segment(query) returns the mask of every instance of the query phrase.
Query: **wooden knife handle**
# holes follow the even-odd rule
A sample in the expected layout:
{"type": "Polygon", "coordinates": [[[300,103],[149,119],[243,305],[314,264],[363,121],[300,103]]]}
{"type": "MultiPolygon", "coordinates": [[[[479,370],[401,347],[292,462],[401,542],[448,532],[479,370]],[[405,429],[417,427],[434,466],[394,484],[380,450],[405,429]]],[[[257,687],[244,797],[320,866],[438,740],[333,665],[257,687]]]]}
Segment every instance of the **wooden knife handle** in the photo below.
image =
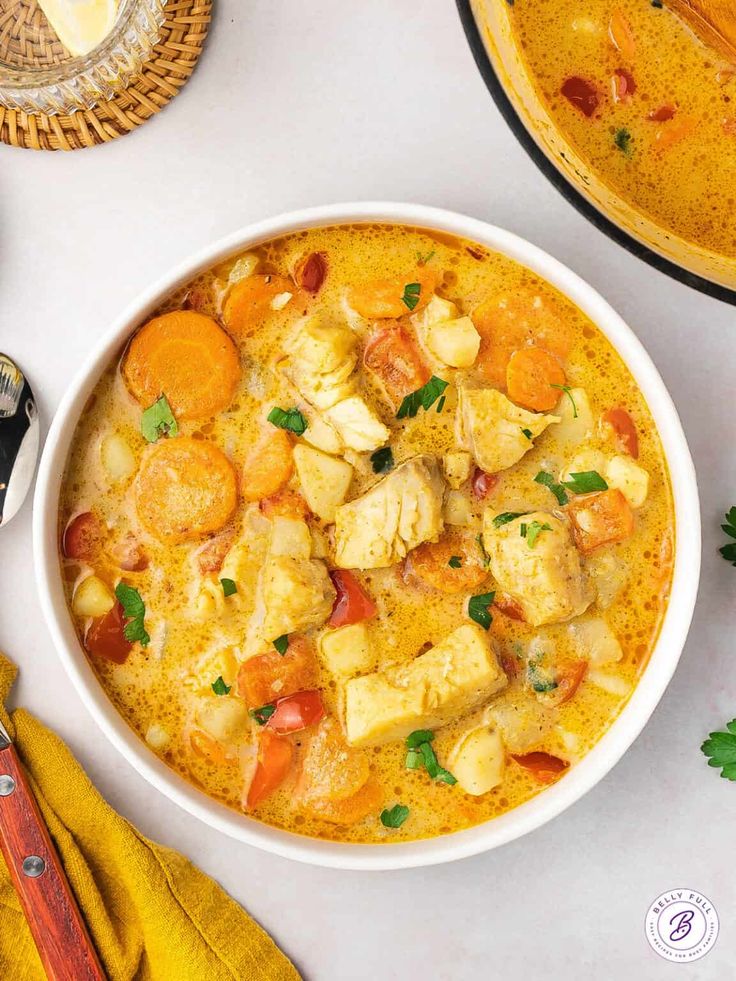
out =
{"type": "Polygon", "coordinates": [[[0,846],[49,981],[105,981],[105,975],[87,929],[16,752],[12,744],[0,750],[0,846]]]}

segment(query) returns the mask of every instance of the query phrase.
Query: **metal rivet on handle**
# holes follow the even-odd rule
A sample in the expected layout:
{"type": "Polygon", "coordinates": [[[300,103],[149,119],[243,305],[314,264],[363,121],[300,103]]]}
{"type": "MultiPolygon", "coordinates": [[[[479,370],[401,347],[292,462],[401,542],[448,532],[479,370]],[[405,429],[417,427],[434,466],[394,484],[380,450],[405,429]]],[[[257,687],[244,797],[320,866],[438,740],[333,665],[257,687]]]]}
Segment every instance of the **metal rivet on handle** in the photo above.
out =
{"type": "Polygon", "coordinates": [[[15,791],[16,787],[14,779],[8,774],[0,774],[0,797],[6,797],[11,795],[15,791]]]}
{"type": "Polygon", "coordinates": [[[33,878],[38,877],[44,872],[46,867],[45,862],[40,856],[32,855],[25,858],[22,865],[22,868],[25,875],[33,878]]]}

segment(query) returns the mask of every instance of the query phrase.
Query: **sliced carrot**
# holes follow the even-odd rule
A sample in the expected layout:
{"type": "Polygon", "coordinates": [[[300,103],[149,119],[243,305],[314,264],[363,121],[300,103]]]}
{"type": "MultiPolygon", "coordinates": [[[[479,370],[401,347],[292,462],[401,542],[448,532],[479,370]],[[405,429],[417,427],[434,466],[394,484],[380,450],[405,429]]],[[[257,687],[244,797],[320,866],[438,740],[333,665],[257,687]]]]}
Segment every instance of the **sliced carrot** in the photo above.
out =
{"type": "Polygon", "coordinates": [[[293,472],[293,456],[291,440],[285,431],[280,429],[274,429],[264,433],[248,455],[243,469],[242,490],[245,501],[257,501],[275,494],[286,484],[293,472]]]}
{"type": "Polygon", "coordinates": [[[565,383],[565,374],[559,362],[554,355],[541,348],[533,347],[525,347],[512,354],[507,365],[506,378],[507,389],[509,398],[524,407],[537,411],[549,411],[557,404],[561,393],[560,389],[565,383]]]}
{"type": "Polygon", "coordinates": [[[365,348],[363,358],[364,366],[378,378],[390,399],[397,403],[407,395],[422,387],[431,378],[431,372],[424,363],[416,343],[402,327],[394,326],[378,330],[372,335],[365,348]]]}
{"type": "Polygon", "coordinates": [[[223,746],[216,740],[206,733],[200,730],[194,730],[190,736],[190,744],[192,749],[196,755],[210,763],[220,766],[225,765],[229,762],[229,757],[223,746]]]}
{"type": "Polygon", "coordinates": [[[297,787],[297,795],[305,800],[318,799],[329,801],[347,800],[360,791],[370,776],[370,762],[366,751],[348,746],[343,736],[339,722],[333,717],[325,717],[308,742],[297,787]]]}
{"type": "Polygon", "coordinates": [[[487,578],[488,574],[482,562],[479,548],[473,537],[457,532],[450,532],[435,543],[424,543],[410,552],[406,562],[407,574],[441,592],[452,594],[474,589],[487,578]]]}
{"type": "Polygon", "coordinates": [[[627,500],[619,489],[609,489],[605,491],[578,496],[571,500],[565,509],[572,521],[573,533],[576,545],[584,554],[588,554],[604,544],[618,543],[630,537],[634,529],[634,518],[632,510],[627,500]]]}
{"type": "Polygon", "coordinates": [[[533,773],[540,782],[547,783],[553,783],[569,766],[569,762],[545,752],[541,751],[536,751],[524,754],[511,754],[511,758],[521,766],[533,773]]]}
{"type": "Polygon", "coordinates": [[[622,55],[626,59],[630,61],[634,58],[636,51],[636,43],[633,31],[629,22],[620,8],[615,8],[611,16],[609,23],[609,37],[613,45],[622,55]]]}
{"type": "Polygon", "coordinates": [[[276,275],[254,274],[239,281],[232,287],[224,304],[223,319],[229,331],[239,341],[251,335],[261,327],[266,318],[275,312],[274,301],[282,294],[295,292],[295,286],[289,279],[276,275]]]}
{"type": "Polygon", "coordinates": [[[377,812],[382,805],[384,796],[382,788],[377,779],[371,776],[359,791],[350,797],[338,800],[334,800],[323,798],[309,798],[301,802],[301,810],[308,815],[334,824],[348,826],[362,820],[372,812],[377,812]]]}
{"type": "Polygon", "coordinates": [[[238,693],[250,708],[257,708],[293,693],[313,688],[317,679],[318,668],[316,659],[312,646],[302,637],[294,636],[289,639],[287,651],[282,657],[275,648],[250,658],[241,664],[237,678],[237,687],[238,693]]]}
{"type": "Polygon", "coordinates": [[[194,539],[219,531],[232,517],[237,505],[237,488],[235,471],[227,457],[212,443],[187,437],[177,437],[152,445],[145,453],[135,484],[135,500],[137,513],[143,527],[153,536],[165,542],[176,543],[194,539]]]}
{"type": "Polygon", "coordinates": [[[353,286],[348,291],[348,304],[359,314],[367,319],[397,319],[422,310],[430,300],[437,284],[438,278],[434,270],[426,266],[421,266],[403,276],[378,279],[353,286]],[[419,284],[419,293],[412,289],[413,284],[419,284]]]}
{"type": "Polygon", "coordinates": [[[309,513],[309,507],[301,494],[288,488],[284,488],[274,494],[260,500],[260,509],[263,514],[270,519],[276,516],[281,516],[296,519],[305,519],[309,513]]]}
{"type": "Polygon", "coordinates": [[[663,152],[668,150],[688,137],[693,133],[697,126],[697,120],[691,116],[683,116],[664,125],[658,128],[655,134],[654,150],[663,152]]]}
{"type": "Polygon", "coordinates": [[[164,393],[178,421],[206,419],[225,409],[231,402],[240,378],[240,366],[238,352],[230,337],[209,317],[191,310],[179,310],[157,317],[145,324],[134,336],[124,356],[121,369],[124,380],[130,392],[143,407],[149,407],[164,393]]]}
{"type": "Polygon", "coordinates": [[[634,459],[638,459],[639,453],[638,435],[635,423],[626,409],[618,407],[605,411],[602,417],[602,422],[612,428],[617,449],[629,455],[634,459]]]}

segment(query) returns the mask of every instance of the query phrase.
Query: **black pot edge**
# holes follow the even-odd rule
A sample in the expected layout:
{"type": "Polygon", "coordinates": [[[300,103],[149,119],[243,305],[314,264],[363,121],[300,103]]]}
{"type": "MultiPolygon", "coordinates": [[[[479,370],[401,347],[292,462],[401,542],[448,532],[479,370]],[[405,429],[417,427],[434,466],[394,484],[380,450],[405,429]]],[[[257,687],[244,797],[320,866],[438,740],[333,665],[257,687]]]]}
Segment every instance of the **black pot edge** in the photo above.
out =
{"type": "Polygon", "coordinates": [[[521,145],[540,170],[563,197],[597,228],[631,253],[663,273],[696,290],[727,303],[736,305],[736,292],[688,271],[668,260],[635,239],[606,217],[579,192],[555,166],[538,146],[519,117],[495,72],[482,40],[479,29],[471,8],[471,0],[456,0],[456,5],[467,40],[479,71],[501,114],[521,145]]]}

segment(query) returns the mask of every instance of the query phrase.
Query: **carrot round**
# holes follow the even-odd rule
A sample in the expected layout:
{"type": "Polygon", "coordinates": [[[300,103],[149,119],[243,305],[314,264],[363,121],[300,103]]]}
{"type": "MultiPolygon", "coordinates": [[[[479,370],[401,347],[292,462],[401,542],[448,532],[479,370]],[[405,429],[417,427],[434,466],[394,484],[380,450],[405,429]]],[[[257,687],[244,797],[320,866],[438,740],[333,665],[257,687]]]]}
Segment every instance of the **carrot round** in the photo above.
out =
{"type": "Polygon", "coordinates": [[[284,430],[277,429],[265,433],[251,450],[245,462],[243,474],[242,489],[245,500],[251,502],[275,495],[289,480],[293,472],[293,454],[291,440],[284,430]]]}
{"type": "Polygon", "coordinates": [[[418,312],[428,304],[437,284],[437,277],[434,271],[427,267],[420,267],[404,276],[378,279],[358,284],[348,290],[348,304],[359,314],[367,319],[397,319],[418,312]]]}
{"type": "Polygon", "coordinates": [[[565,385],[565,374],[559,362],[554,356],[542,348],[526,347],[513,353],[508,362],[506,373],[506,384],[509,398],[520,405],[535,411],[548,411],[556,405],[560,396],[560,386],[565,385]]]}
{"type": "Polygon", "coordinates": [[[163,394],[167,399],[177,420],[207,419],[226,408],[231,402],[240,378],[239,356],[233,341],[211,318],[191,310],[171,312],[150,320],[134,336],[123,359],[122,372],[126,386],[141,405],[147,408],[163,394]]]}
{"type": "Polygon", "coordinates": [[[281,293],[295,293],[295,286],[291,281],[277,275],[254,274],[239,281],[232,287],[224,304],[223,317],[225,324],[236,339],[242,339],[254,333],[261,325],[267,316],[274,312],[273,302],[281,293]]]}
{"type": "Polygon", "coordinates": [[[237,486],[235,472],[227,457],[212,443],[187,437],[179,437],[154,444],[146,452],[135,482],[135,500],[137,513],[143,527],[152,535],[162,541],[174,543],[195,539],[220,530],[231,519],[237,504],[237,486]]]}

